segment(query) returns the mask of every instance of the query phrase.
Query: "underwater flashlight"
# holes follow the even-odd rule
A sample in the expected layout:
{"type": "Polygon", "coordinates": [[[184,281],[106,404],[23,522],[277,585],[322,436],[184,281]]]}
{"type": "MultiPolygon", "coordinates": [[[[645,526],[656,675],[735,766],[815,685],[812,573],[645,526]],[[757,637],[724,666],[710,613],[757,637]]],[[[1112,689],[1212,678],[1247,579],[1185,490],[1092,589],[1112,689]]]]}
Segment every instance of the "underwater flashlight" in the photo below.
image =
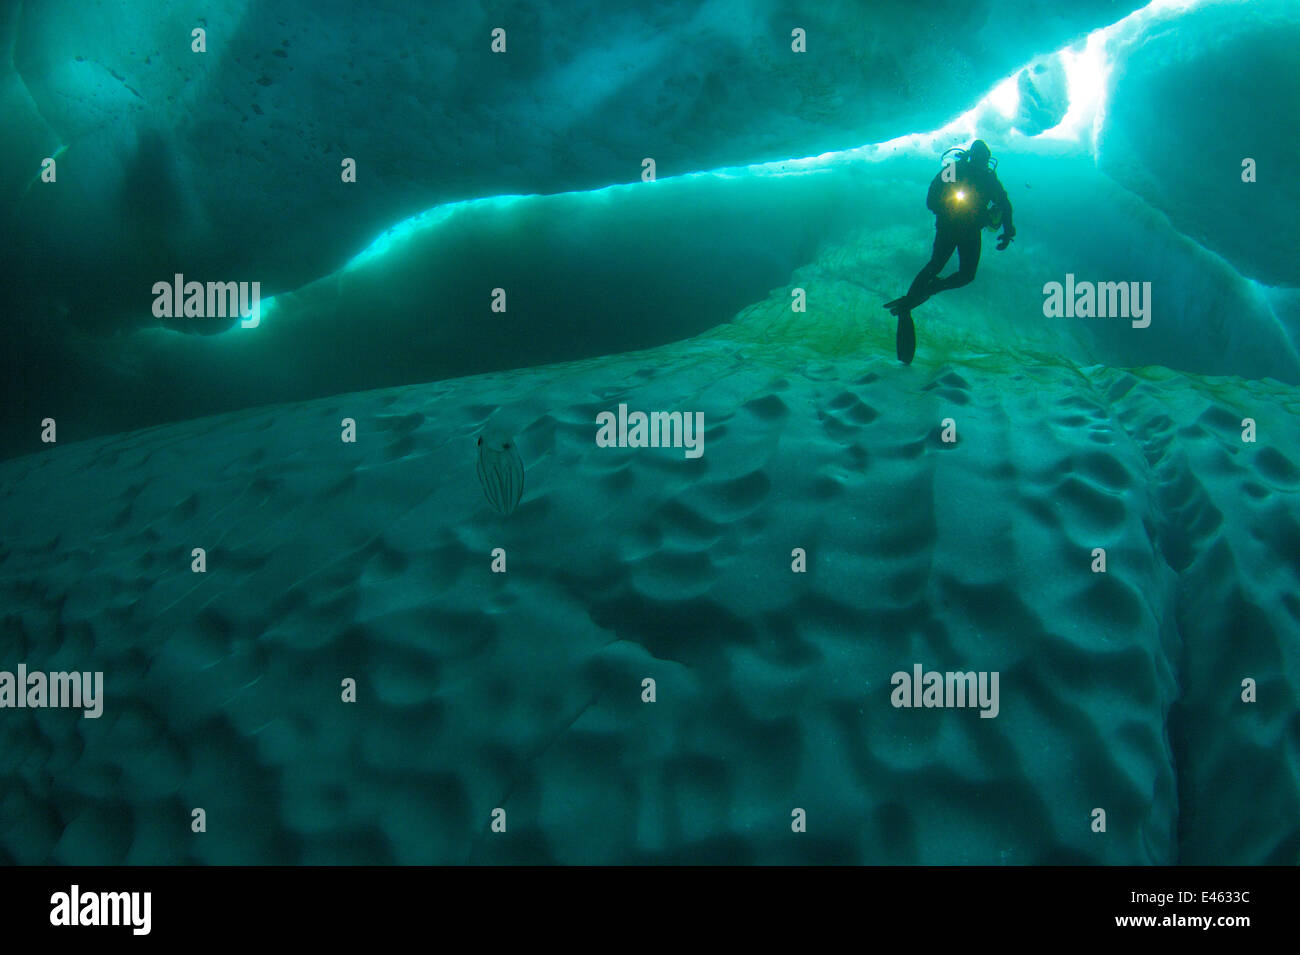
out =
{"type": "Polygon", "coordinates": [[[955,192],[955,199],[959,201],[964,200],[965,194],[963,190],[959,190],[955,192]]]}

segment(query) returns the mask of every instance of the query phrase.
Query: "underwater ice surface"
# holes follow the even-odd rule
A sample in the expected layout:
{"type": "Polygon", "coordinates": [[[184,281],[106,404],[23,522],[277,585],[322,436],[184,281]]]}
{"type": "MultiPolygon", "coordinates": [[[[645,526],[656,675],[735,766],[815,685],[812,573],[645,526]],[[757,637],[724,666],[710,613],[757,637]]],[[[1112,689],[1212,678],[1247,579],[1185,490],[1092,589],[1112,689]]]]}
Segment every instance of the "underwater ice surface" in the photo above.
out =
{"type": "MultiPolygon", "coordinates": [[[[23,863],[446,862],[1295,863],[1300,855],[1297,718],[1300,618],[1300,403],[1292,157],[1300,118],[1296,3],[1074,4],[1039,20],[991,2],[943,44],[902,4],[869,18],[790,73],[742,35],[788,50],[787,13],[756,3],[743,27],[707,3],[678,32],[647,31],[649,13],[611,22],[604,57],[519,44],[510,71],[473,84],[494,62],[434,43],[402,67],[399,11],[381,7],[337,87],[319,84],[329,49],[314,31],[271,23],[257,3],[219,5],[207,15],[241,37],[196,68],[163,49],[155,11],[121,21],[144,39],[133,48],[101,23],[68,26],[73,4],[26,5],[7,19],[5,211],[17,225],[3,301],[10,347],[0,480],[0,669],[104,670],[105,715],[0,708],[0,859],[23,863]],[[943,149],[979,135],[991,143],[1016,212],[1017,240],[1001,254],[987,236],[977,281],[917,309],[917,361],[900,367],[883,301],[900,294],[930,252],[925,190],[943,149]],[[175,273],[267,283],[258,328],[159,328],[147,288],[175,273]],[[919,663],[935,671],[998,671],[1000,713],[891,707],[891,674],[919,663]],[[622,406],[704,414],[703,452],[595,447],[596,415],[622,406]],[[1151,282],[1152,323],[1043,317],[1043,284],[1078,280],[1151,282]],[[31,182],[32,161],[61,149],[59,191],[31,182]],[[339,157],[358,155],[356,187],[337,185],[339,157]],[[637,182],[643,155],[659,157],[659,182],[637,182]],[[58,445],[38,443],[44,416],[58,419],[58,445]],[[189,833],[192,808],[206,809],[209,833],[189,833]],[[191,572],[192,548],[206,548],[207,573],[191,572]],[[507,833],[489,831],[495,808],[508,811],[507,833]],[[791,833],[793,809],[807,810],[808,832],[791,833]],[[327,194],[303,172],[319,161],[327,194]],[[357,133],[393,135],[381,151],[357,133]],[[415,96],[427,74],[448,85],[415,96]]],[[[849,14],[829,4],[824,35],[849,14]]]]}

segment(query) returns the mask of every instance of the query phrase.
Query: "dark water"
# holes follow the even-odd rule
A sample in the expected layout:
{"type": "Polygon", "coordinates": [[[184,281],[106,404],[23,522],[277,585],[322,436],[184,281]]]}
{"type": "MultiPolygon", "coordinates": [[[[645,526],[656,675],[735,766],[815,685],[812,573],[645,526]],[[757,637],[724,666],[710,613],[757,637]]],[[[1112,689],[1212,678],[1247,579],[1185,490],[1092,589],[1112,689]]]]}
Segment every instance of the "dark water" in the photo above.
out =
{"type": "Polygon", "coordinates": [[[1024,11],[1015,3],[937,4],[928,19],[907,3],[711,4],[439,6],[319,4],[6,5],[3,16],[4,389],[0,449],[0,860],[16,864],[447,863],[1295,864],[1300,849],[1295,656],[1300,635],[1300,412],[1293,130],[1300,119],[1296,5],[1268,0],[1163,11],[1099,0],[1024,11]],[[880,304],[903,294],[931,252],[935,221],[925,201],[945,148],[989,143],[1017,230],[1005,251],[985,231],[975,280],[915,307],[916,360],[896,361],[894,319],[880,304]]]}

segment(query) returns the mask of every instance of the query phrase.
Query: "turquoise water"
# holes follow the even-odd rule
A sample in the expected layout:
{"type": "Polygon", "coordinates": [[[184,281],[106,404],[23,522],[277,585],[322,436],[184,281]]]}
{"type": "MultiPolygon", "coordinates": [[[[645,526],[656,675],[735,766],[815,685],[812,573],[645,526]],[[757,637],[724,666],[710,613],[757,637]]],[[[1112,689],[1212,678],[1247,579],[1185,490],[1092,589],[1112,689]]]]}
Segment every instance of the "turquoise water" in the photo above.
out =
{"type": "Polygon", "coordinates": [[[615,13],[596,3],[410,12],[405,5],[231,3],[12,4],[2,13],[5,404],[0,426],[0,860],[20,864],[449,863],[1294,864],[1300,851],[1296,657],[1300,627],[1300,368],[1296,258],[1297,5],[1285,2],[938,4],[930,18],[904,3],[643,5],[615,13]],[[986,231],[976,279],[915,307],[917,357],[901,364],[886,301],[905,293],[936,236],[925,196],[948,147],[989,143],[1017,228],[1006,251],[986,231]],[[17,668],[102,675],[99,708],[17,704],[17,668]],[[1146,314],[1051,313],[1049,285],[1130,288],[1146,314]],[[257,309],[216,315],[205,293],[187,315],[185,282],[257,284],[257,309]]]}

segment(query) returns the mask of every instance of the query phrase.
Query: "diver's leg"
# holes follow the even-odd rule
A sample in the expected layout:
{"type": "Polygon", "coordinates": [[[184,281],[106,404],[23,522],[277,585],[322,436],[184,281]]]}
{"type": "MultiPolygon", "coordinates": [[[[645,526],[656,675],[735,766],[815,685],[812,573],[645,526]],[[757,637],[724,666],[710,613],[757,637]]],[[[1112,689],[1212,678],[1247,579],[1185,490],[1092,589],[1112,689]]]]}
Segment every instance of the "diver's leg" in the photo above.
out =
{"type": "Polygon", "coordinates": [[[913,308],[925,301],[933,291],[932,286],[938,274],[947,263],[958,246],[957,237],[948,230],[937,229],[931,258],[916,276],[907,293],[899,303],[909,308],[913,308]]]}
{"type": "Polygon", "coordinates": [[[980,229],[975,229],[960,236],[956,242],[959,256],[959,269],[948,277],[937,280],[931,290],[931,294],[961,287],[974,281],[980,257],[982,244],[980,229]]]}
{"type": "Polygon", "coordinates": [[[897,311],[896,350],[898,359],[905,364],[911,364],[916,348],[915,328],[910,309],[904,308],[897,311]]]}

